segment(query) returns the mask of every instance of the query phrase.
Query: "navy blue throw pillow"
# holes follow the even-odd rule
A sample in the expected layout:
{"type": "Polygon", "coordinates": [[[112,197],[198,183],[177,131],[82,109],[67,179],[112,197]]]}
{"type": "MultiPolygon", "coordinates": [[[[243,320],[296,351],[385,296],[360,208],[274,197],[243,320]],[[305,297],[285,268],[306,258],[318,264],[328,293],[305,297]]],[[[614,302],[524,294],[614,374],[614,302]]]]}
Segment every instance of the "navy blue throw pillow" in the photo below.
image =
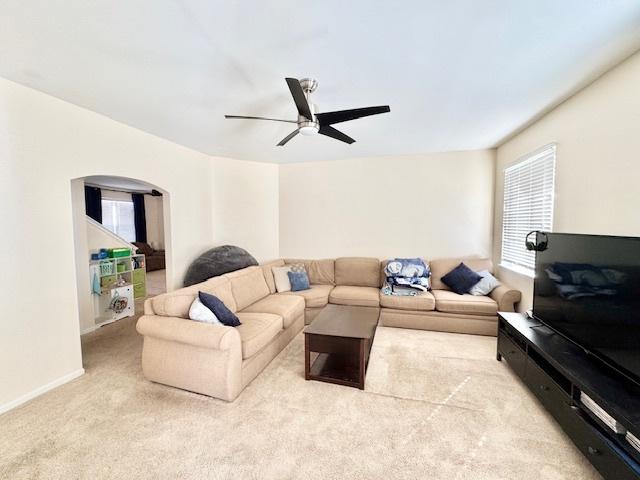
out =
{"type": "Polygon", "coordinates": [[[237,316],[225,306],[223,302],[216,296],[200,291],[199,294],[199,298],[202,303],[214,313],[214,314],[224,325],[234,327],[241,325],[241,323],[237,316]]]}
{"type": "Polygon", "coordinates": [[[464,264],[464,263],[460,263],[458,266],[441,278],[442,282],[453,290],[456,294],[464,294],[469,292],[472,287],[483,278],[464,264]]]}
{"type": "Polygon", "coordinates": [[[306,272],[297,272],[289,271],[287,273],[291,286],[291,291],[298,291],[310,289],[309,279],[306,272]]]}

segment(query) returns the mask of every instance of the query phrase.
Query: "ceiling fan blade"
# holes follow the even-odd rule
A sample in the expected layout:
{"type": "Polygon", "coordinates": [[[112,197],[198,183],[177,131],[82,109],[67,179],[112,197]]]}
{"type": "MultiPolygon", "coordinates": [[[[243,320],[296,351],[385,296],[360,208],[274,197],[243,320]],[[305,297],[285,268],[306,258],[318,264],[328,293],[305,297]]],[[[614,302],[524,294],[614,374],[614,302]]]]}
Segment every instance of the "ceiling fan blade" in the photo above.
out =
{"type": "Polygon", "coordinates": [[[297,108],[299,114],[310,120],[314,120],[305,94],[300,84],[299,80],[292,78],[286,78],[286,81],[291,93],[297,108]]]}
{"type": "Polygon", "coordinates": [[[296,130],[294,131],[288,135],[277,144],[277,146],[283,146],[299,133],[299,130],[296,130]]]}
{"type": "Polygon", "coordinates": [[[276,119],[272,118],[253,116],[249,116],[229,115],[225,115],[226,120],[227,119],[243,119],[262,120],[275,121],[289,123],[297,123],[297,121],[293,120],[276,119]]]}
{"type": "Polygon", "coordinates": [[[376,106],[374,107],[368,107],[353,109],[329,112],[317,113],[316,117],[320,124],[321,125],[329,125],[339,123],[373,115],[390,112],[390,106],[376,106]]]}
{"type": "Polygon", "coordinates": [[[318,133],[338,140],[346,143],[351,144],[355,142],[355,140],[338,130],[328,125],[320,126],[318,133]]]}

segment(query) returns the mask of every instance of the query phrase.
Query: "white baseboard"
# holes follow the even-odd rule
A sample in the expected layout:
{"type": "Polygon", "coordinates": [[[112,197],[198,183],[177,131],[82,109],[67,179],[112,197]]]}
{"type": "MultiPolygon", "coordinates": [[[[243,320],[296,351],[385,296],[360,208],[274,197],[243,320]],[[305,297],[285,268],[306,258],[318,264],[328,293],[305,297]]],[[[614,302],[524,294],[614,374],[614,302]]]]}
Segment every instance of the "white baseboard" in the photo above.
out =
{"type": "Polygon", "coordinates": [[[80,335],[84,335],[88,333],[92,332],[98,329],[99,327],[99,325],[96,325],[89,327],[81,331],[80,335]]]}
{"type": "MultiPolygon", "coordinates": [[[[114,323],[122,319],[114,319],[112,320],[108,320],[101,323],[99,323],[85,329],[85,330],[81,331],[81,335],[86,335],[84,334],[90,333],[104,326],[109,324],[114,323]]],[[[122,317],[125,318],[131,318],[129,317],[122,317]]]]}
{"type": "Polygon", "coordinates": [[[23,395],[14,400],[0,406],[0,415],[28,401],[76,378],[84,374],[85,370],[81,368],[42,386],[23,395]]]}

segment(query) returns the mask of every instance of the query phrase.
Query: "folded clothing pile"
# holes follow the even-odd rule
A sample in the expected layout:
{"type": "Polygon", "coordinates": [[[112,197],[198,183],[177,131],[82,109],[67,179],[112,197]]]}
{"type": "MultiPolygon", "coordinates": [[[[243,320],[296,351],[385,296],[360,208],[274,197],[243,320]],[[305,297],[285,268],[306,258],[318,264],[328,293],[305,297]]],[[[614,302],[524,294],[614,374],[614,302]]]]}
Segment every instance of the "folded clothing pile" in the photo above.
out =
{"type": "Polygon", "coordinates": [[[389,261],[384,269],[386,280],[381,292],[386,295],[399,295],[412,296],[430,290],[430,279],[431,273],[429,268],[421,258],[396,258],[389,261]]]}

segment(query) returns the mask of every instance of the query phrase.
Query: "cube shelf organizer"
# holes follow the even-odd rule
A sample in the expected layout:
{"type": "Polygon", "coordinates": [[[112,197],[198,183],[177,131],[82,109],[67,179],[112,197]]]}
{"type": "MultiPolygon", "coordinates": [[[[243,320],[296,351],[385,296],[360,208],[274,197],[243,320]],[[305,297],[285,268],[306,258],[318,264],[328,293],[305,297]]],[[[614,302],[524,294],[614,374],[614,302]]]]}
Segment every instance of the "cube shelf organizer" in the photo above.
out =
{"type": "Polygon", "coordinates": [[[90,279],[94,302],[94,320],[97,327],[125,317],[133,316],[135,312],[134,300],[146,297],[146,263],[144,254],[131,254],[131,249],[113,249],[109,258],[90,261],[90,279]],[[96,292],[95,285],[98,280],[100,293],[96,292]]]}

